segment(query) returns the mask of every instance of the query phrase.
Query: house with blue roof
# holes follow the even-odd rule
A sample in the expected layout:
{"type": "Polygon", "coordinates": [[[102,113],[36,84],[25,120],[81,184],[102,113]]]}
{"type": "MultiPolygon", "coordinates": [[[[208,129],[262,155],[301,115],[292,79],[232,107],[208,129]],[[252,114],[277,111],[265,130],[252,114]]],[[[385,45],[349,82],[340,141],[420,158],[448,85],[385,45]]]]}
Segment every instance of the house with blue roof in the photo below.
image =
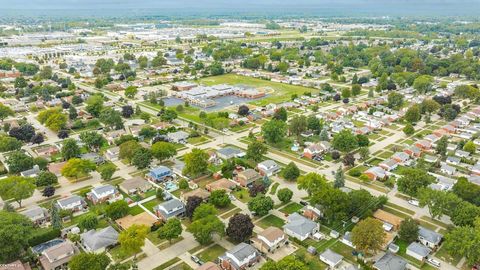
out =
{"type": "Polygon", "coordinates": [[[150,170],[150,172],[145,176],[152,181],[159,182],[161,182],[168,178],[171,178],[172,176],[172,171],[170,168],[163,166],[159,166],[150,170]]]}

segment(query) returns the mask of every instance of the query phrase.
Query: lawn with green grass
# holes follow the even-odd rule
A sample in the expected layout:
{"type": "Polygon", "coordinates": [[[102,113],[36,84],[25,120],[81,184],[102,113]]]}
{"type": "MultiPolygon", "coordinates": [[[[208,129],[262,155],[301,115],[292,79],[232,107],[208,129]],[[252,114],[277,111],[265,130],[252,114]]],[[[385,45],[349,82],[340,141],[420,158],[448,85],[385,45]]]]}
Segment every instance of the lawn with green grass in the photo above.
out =
{"type": "Polygon", "coordinates": [[[273,195],[276,194],[277,189],[279,185],[278,181],[277,183],[276,181],[272,186],[269,193],[273,195]]]}
{"type": "Polygon", "coordinates": [[[155,198],[151,200],[142,204],[142,205],[150,211],[153,212],[153,208],[162,202],[163,201],[161,201],[156,198],[155,198]]]}
{"type": "Polygon", "coordinates": [[[244,203],[248,203],[250,201],[250,197],[249,193],[247,189],[242,188],[233,192],[232,193],[235,197],[237,199],[244,203]]]}
{"type": "Polygon", "coordinates": [[[214,244],[201,252],[198,254],[197,255],[203,262],[213,261],[226,252],[226,249],[221,246],[217,244],[214,244]]]}
{"type": "Polygon", "coordinates": [[[282,228],[282,227],[285,223],[286,222],[282,219],[274,215],[271,214],[259,220],[256,224],[264,229],[272,226],[275,227],[282,228]]]}
{"type": "Polygon", "coordinates": [[[304,207],[300,204],[295,202],[291,202],[291,203],[280,209],[281,212],[287,214],[291,214],[297,212],[303,208],[304,207]]]}

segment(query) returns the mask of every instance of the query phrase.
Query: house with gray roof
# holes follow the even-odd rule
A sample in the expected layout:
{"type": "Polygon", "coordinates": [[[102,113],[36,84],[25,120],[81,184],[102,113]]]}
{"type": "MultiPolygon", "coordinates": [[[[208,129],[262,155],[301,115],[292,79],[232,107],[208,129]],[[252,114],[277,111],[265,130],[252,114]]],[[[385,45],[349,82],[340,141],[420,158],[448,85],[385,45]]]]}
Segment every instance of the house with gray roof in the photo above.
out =
{"type": "Polygon", "coordinates": [[[187,132],[183,131],[178,131],[170,133],[167,134],[167,138],[170,142],[182,144],[186,144],[189,135],[187,132]]]}
{"type": "Polygon", "coordinates": [[[407,266],[407,261],[401,257],[392,254],[388,252],[381,257],[381,258],[377,260],[373,266],[375,270],[405,270],[407,266]]]}
{"type": "Polygon", "coordinates": [[[102,156],[97,153],[87,153],[80,155],[80,157],[83,160],[87,160],[92,162],[98,165],[104,163],[105,161],[105,160],[102,156]]]}
{"type": "Polygon", "coordinates": [[[258,162],[257,168],[262,176],[271,176],[276,173],[280,170],[280,168],[276,162],[272,160],[266,160],[259,163],[258,162]]]}
{"type": "Polygon", "coordinates": [[[421,226],[419,226],[418,236],[418,240],[424,245],[429,248],[434,249],[439,246],[440,243],[443,237],[444,236],[436,232],[421,226]]]}
{"type": "Polygon", "coordinates": [[[36,206],[36,207],[25,210],[19,213],[23,215],[30,219],[33,223],[37,225],[41,225],[45,223],[49,220],[50,217],[47,209],[40,207],[36,206]]]}
{"type": "Polygon", "coordinates": [[[236,270],[242,270],[252,266],[259,262],[261,258],[261,253],[252,246],[245,243],[241,243],[226,252],[221,256],[219,258],[220,264],[223,269],[236,270]]]}
{"type": "Polygon", "coordinates": [[[420,261],[422,261],[430,254],[431,250],[423,245],[419,243],[415,242],[413,242],[407,247],[406,252],[406,254],[420,261]]]}
{"type": "Polygon", "coordinates": [[[67,198],[59,199],[57,202],[58,207],[63,210],[69,210],[74,212],[83,211],[87,209],[87,204],[83,198],[77,195],[73,195],[67,198]]]}
{"type": "Polygon", "coordinates": [[[284,225],[283,228],[286,234],[290,236],[298,239],[302,241],[312,236],[319,231],[319,223],[313,221],[297,213],[292,213],[288,218],[287,224],[284,225]]]}
{"type": "Polygon", "coordinates": [[[218,149],[217,152],[218,157],[222,159],[226,160],[237,157],[241,157],[245,156],[246,153],[244,151],[237,148],[231,147],[223,147],[225,148],[218,149]]]}
{"type": "Polygon", "coordinates": [[[108,227],[98,230],[93,229],[84,233],[80,235],[82,245],[87,252],[101,253],[104,252],[106,248],[114,245],[118,242],[118,238],[119,234],[112,226],[108,226],[108,227]]]}
{"type": "Polygon", "coordinates": [[[174,198],[174,199],[169,200],[162,203],[158,205],[153,208],[154,212],[157,216],[165,221],[173,217],[175,217],[182,216],[185,212],[185,205],[179,200],[174,198]]]}
{"type": "Polygon", "coordinates": [[[333,269],[334,268],[342,262],[343,258],[343,256],[330,250],[331,249],[328,249],[319,255],[320,260],[326,264],[331,268],[333,269]]]}
{"type": "Polygon", "coordinates": [[[36,177],[40,172],[39,166],[38,165],[34,165],[32,169],[30,169],[20,172],[21,176],[26,177],[36,177]]]}
{"type": "Polygon", "coordinates": [[[346,232],[342,238],[339,240],[346,245],[351,247],[354,248],[355,248],[352,241],[351,236],[351,232],[346,232]]]}

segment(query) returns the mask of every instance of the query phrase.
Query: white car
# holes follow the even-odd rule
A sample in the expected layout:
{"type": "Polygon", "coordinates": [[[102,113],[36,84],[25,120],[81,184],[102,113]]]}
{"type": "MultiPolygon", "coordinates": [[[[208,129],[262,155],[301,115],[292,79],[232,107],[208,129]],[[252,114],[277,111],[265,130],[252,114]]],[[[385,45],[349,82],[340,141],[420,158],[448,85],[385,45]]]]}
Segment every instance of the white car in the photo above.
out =
{"type": "Polygon", "coordinates": [[[427,262],[432,265],[438,268],[441,266],[441,263],[438,261],[432,258],[428,258],[427,262]]]}
{"type": "Polygon", "coordinates": [[[410,204],[418,207],[419,205],[419,201],[415,200],[408,200],[409,205],[410,204]]]}

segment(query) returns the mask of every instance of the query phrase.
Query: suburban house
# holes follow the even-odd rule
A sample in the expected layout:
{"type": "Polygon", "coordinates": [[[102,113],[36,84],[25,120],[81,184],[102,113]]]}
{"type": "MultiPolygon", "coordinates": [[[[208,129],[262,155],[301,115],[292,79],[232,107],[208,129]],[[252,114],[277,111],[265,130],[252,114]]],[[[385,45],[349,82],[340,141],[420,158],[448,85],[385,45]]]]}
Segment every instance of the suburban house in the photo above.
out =
{"type": "Polygon", "coordinates": [[[36,154],[40,157],[49,158],[53,155],[59,153],[59,148],[55,145],[44,145],[46,146],[41,146],[35,149],[36,154]]]}
{"type": "Polygon", "coordinates": [[[154,207],[153,211],[157,216],[158,217],[165,221],[173,217],[175,217],[182,216],[185,212],[185,206],[180,200],[176,199],[173,199],[166,201],[154,207]]]}
{"type": "Polygon", "coordinates": [[[195,196],[200,198],[204,201],[207,201],[210,196],[210,194],[207,190],[200,188],[198,188],[185,193],[181,193],[180,198],[181,200],[186,203],[187,202],[189,197],[193,197],[195,196]]]}
{"type": "Polygon", "coordinates": [[[415,242],[413,242],[407,247],[406,252],[406,254],[420,261],[422,261],[430,254],[431,250],[423,245],[419,243],[415,242]]]}
{"type": "Polygon", "coordinates": [[[189,134],[187,132],[183,131],[175,131],[177,132],[168,133],[167,135],[167,139],[171,142],[175,143],[184,144],[186,143],[188,138],[189,138],[189,134]]]}
{"type": "Polygon", "coordinates": [[[380,167],[387,171],[391,171],[398,167],[398,162],[396,160],[392,159],[387,159],[379,164],[380,167]]]}
{"type": "Polygon", "coordinates": [[[254,247],[263,253],[273,253],[279,248],[286,244],[288,241],[288,236],[280,229],[276,227],[269,227],[256,235],[258,236],[252,239],[254,247]]]}
{"type": "Polygon", "coordinates": [[[219,158],[226,160],[237,157],[241,157],[245,156],[246,153],[244,151],[237,148],[230,147],[226,147],[217,150],[217,154],[219,158]]]}
{"type": "Polygon", "coordinates": [[[117,244],[119,234],[112,226],[108,226],[108,227],[98,230],[93,229],[86,232],[80,235],[82,245],[87,252],[101,253],[105,251],[107,247],[113,246],[113,245],[117,244]]]}
{"type": "Polygon", "coordinates": [[[341,263],[343,259],[343,256],[330,250],[331,249],[326,249],[324,252],[319,255],[320,260],[326,264],[332,269],[333,269],[341,263]]]}
{"type": "Polygon", "coordinates": [[[373,217],[383,222],[384,224],[383,226],[384,230],[388,232],[394,230],[396,231],[399,227],[403,219],[397,216],[380,209],[378,209],[373,215],[373,217]]]}
{"type": "Polygon", "coordinates": [[[436,232],[421,226],[419,226],[418,239],[421,243],[427,247],[432,249],[436,249],[439,245],[443,237],[442,235],[436,232]]]}
{"type": "Polygon", "coordinates": [[[410,157],[417,158],[421,156],[422,150],[419,148],[413,145],[409,147],[405,149],[404,148],[404,152],[410,156],[410,157]]]}
{"type": "Polygon", "coordinates": [[[71,259],[78,251],[74,244],[68,241],[62,243],[49,248],[43,251],[41,256],[39,258],[40,263],[45,270],[66,269],[66,266],[71,259]]]}
{"type": "Polygon", "coordinates": [[[139,176],[137,176],[130,179],[125,180],[121,183],[119,185],[119,189],[125,193],[130,195],[131,194],[144,193],[151,189],[152,189],[153,185],[148,181],[139,176]]]}
{"type": "Polygon", "coordinates": [[[410,157],[407,153],[403,152],[397,152],[390,158],[396,161],[400,164],[404,165],[406,162],[410,160],[410,157]]]}
{"type": "Polygon", "coordinates": [[[351,247],[354,248],[355,248],[352,241],[351,236],[351,232],[346,232],[342,238],[339,240],[346,245],[351,247]]]}
{"type": "Polygon", "coordinates": [[[172,172],[170,168],[163,166],[159,166],[150,170],[150,172],[145,176],[150,180],[156,182],[160,182],[166,180],[164,179],[169,178],[172,176],[172,172]]]}
{"type": "Polygon", "coordinates": [[[33,223],[37,225],[41,225],[45,223],[49,220],[50,217],[47,209],[38,206],[33,208],[27,209],[19,213],[30,219],[33,223]]]}
{"type": "Polygon", "coordinates": [[[262,176],[271,176],[276,173],[280,170],[280,168],[276,162],[272,160],[266,160],[259,163],[258,162],[257,168],[258,170],[262,176]]]}
{"type": "Polygon", "coordinates": [[[87,198],[95,204],[97,204],[105,202],[112,202],[117,201],[123,198],[123,196],[114,186],[110,185],[103,185],[105,186],[96,187],[91,189],[91,190],[92,191],[87,194],[87,198]]]}
{"type": "Polygon", "coordinates": [[[376,167],[372,167],[365,171],[364,174],[371,180],[382,180],[386,178],[386,174],[385,170],[381,167],[375,166],[376,167]]]}
{"type": "Polygon", "coordinates": [[[20,172],[21,176],[26,177],[34,177],[38,176],[38,175],[41,171],[38,165],[34,165],[32,169],[30,169],[20,172]]]}
{"type": "Polygon", "coordinates": [[[80,155],[80,157],[83,160],[87,160],[92,162],[96,164],[97,165],[101,164],[105,162],[105,160],[102,156],[97,153],[87,153],[80,155]]]}
{"type": "Polygon", "coordinates": [[[232,181],[225,178],[223,178],[213,182],[206,185],[206,190],[210,192],[217,190],[224,190],[228,192],[229,192],[235,189],[237,185],[236,183],[232,181]]]}
{"type": "Polygon", "coordinates": [[[235,179],[242,187],[245,187],[251,184],[257,180],[260,179],[261,176],[255,170],[251,169],[247,169],[243,171],[238,173],[235,179]]]}
{"type": "Polygon", "coordinates": [[[245,243],[241,243],[226,252],[221,256],[219,258],[220,264],[222,269],[229,270],[242,270],[252,266],[259,262],[261,258],[261,254],[252,246],[245,243]]]}
{"type": "Polygon", "coordinates": [[[63,210],[69,210],[74,212],[83,211],[87,209],[87,204],[83,198],[77,195],[73,195],[71,196],[63,199],[59,199],[57,202],[58,207],[63,210]]]}
{"type": "Polygon", "coordinates": [[[302,241],[312,236],[319,231],[319,223],[312,221],[297,213],[292,213],[288,218],[287,224],[284,225],[283,228],[286,234],[299,240],[302,241]]]}
{"type": "Polygon", "coordinates": [[[456,172],[456,168],[445,163],[441,165],[440,171],[445,174],[450,175],[454,175],[456,172]]]}
{"type": "Polygon", "coordinates": [[[405,270],[407,267],[407,261],[401,257],[391,254],[393,253],[386,252],[381,258],[377,260],[373,266],[375,270],[387,270],[385,269],[392,270],[405,270]]]}
{"type": "Polygon", "coordinates": [[[331,149],[331,147],[330,143],[325,141],[321,141],[321,142],[314,144],[310,144],[309,146],[305,147],[303,152],[303,156],[307,158],[312,159],[316,156],[318,156],[327,152],[331,149]]]}
{"type": "Polygon", "coordinates": [[[24,263],[23,264],[20,260],[16,260],[16,261],[11,262],[8,264],[6,264],[0,265],[0,270],[31,270],[30,264],[28,262],[24,263]]]}
{"type": "Polygon", "coordinates": [[[311,206],[313,205],[306,205],[306,206],[302,208],[303,214],[305,217],[313,221],[317,221],[319,218],[323,217],[323,214],[320,208],[322,207],[319,205],[311,206]]]}
{"type": "Polygon", "coordinates": [[[112,161],[117,161],[119,158],[120,147],[116,146],[117,147],[113,147],[106,150],[105,155],[108,160],[114,162],[112,161]]]}

